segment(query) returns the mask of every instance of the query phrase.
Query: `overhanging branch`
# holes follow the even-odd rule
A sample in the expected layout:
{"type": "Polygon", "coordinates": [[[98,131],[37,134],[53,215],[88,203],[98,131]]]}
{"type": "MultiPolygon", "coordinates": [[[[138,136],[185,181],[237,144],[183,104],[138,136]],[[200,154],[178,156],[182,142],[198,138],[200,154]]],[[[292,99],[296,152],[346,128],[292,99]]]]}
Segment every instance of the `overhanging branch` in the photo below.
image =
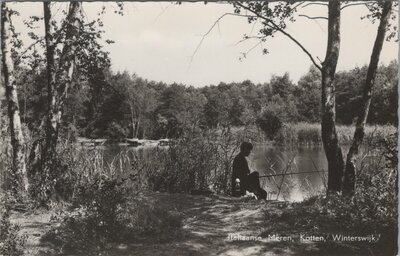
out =
{"type": "Polygon", "coordinates": [[[302,14],[300,14],[299,17],[303,17],[314,20],[319,19],[328,20],[328,19],[327,17],[319,16],[314,17],[302,14]]]}
{"type": "Polygon", "coordinates": [[[368,2],[354,3],[350,3],[342,6],[340,9],[342,10],[348,7],[352,6],[356,6],[363,5],[365,6],[369,3],[374,3],[370,1],[368,2]]]}
{"type": "Polygon", "coordinates": [[[211,32],[219,23],[225,16],[236,16],[250,18],[257,18],[256,16],[250,15],[245,15],[233,13],[225,13],[219,17],[209,29],[205,34],[203,34],[201,39],[191,57],[189,67],[193,61],[195,54],[197,53],[206,37],[211,33],[211,32]]]}
{"type": "Polygon", "coordinates": [[[311,2],[312,3],[308,3],[301,7],[303,8],[314,5],[324,6],[328,6],[328,4],[327,3],[323,3],[311,2]]]}
{"type": "Polygon", "coordinates": [[[252,13],[257,17],[266,21],[272,25],[276,30],[280,32],[286,36],[290,39],[304,51],[308,56],[314,65],[320,70],[322,70],[322,68],[315,60],[309,51],[296,39],[291,35],[274,23],[272,20],[265,17],[255,12],[248,7],[238,2],[235,2],[235,4],[252,13]]]}

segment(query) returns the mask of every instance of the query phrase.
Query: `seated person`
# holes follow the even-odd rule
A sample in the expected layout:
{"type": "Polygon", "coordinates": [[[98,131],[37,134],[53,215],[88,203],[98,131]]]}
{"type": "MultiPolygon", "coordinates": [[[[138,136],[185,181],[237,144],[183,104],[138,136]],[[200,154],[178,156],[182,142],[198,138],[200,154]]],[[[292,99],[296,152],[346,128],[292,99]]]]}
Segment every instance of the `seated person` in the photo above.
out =
{"type": "Polygon", "coordinates": [[[242,196],[246,194],[246,191],[253,193],[257,196],[258,199],[266,199],[267,195],[266,191],[260,187],[259,176],[259,172],[251,172],[248,166],[247,161],[245,157],[249,156],[252,149],[253,149],[253,145],[248,142],[243,142],[240,148],[240,152],[234,159],[233,163],[232,184],[232,194],[235,196],[242,196]],[[236,186],[236,179],[240,179],[240,191],[237,191],[236,186]]]}

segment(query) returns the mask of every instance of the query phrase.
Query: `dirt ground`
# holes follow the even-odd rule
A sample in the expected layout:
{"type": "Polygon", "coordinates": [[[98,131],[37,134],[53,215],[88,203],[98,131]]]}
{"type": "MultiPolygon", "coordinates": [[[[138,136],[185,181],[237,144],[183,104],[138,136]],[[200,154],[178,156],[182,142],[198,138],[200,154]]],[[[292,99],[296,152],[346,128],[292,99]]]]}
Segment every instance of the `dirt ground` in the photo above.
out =
{"type": "MultiPolygon", "coordinates": [[[[180,212],[183,216],[183,234],[181,238],[168,242],[156,242],[149,238],[125,244],[116,245],[107,255],[137,255],[146,256],[169,255],[222,255],[227,256],[242,255],[246,256],[255,255],[264,255],[268,256],[279,255],[308,255],[316,253],[317,249],[313,243],[306,243],[275,241],[240,241],[229,239],[230,235],[237,235],[258,237],[262,235],[268,222],[263,215],[266,210],[279,210],[279,202],[262,202],[247,198],[235,198],[223,196],[205,196],[155,193],[146,197],[163,207],[180,212]]],[[[52,255],[48,245],[41,243],[40,238],[53,226],[58,224],[50,222],[51,214],[45,211],[29,215],[21,213],[13,213],[12,222],[17,223],[21,226],[21,233],[27,235],[27,243],[28,255],[52,255]]]]}

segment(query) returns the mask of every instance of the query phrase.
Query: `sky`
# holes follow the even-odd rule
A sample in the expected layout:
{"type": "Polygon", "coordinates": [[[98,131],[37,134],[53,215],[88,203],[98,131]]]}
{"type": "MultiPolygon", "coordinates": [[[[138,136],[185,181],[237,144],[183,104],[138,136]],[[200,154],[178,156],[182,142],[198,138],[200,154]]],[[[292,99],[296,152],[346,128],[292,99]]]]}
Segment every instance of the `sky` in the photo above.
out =
{"type": "MultiPolygon", "coordinates": [[[[198,87],[225,82],[240,82],[248,79],[256,83],[264,83],[269,81],[272,75],[282,75],[287,71],[294,83],[308,71],[312,63],[305,53],[285,36],[278,34],[261,45],[255,40],[242,41],[244,34],[256,36],[261,24],[248,24],[247,19],[225,15],[204,39],[196,53],[195,51],[204,35],[223,14],[233,12],[233,6],[225,3],[184,3],[180,5],[167,2],[124,2],[124,16],[113,13],[117,4],[110,2],[83,3],[84,12],[88,20],[96,16],[103,5],[108,9],[103,18],[105,34],[104,38],[112,40],[116,43],[104,46],[110,53],[113,71],[128,71],[146,79],[170,83],[174,82],[198,87]],[[268,49],[268,54],[261,53],[263,47],[268,49]],[[242,53],[247,53],[244,59],[242,53]]],[[[366,14],[366,8],[362,6],[345,8],[342,12],[341,27],[342,44],[337,70],[347,70],[368,64],[378,24],[373,24],[367,19],[361,20],[360,17],[366,14]]],[[[327,33],[327,20],[312,20],[299,16],[294,23],[289,25],[287,31],[305,46],[317,60],[323,60],[325,56],[327,33]]],[[[42,3],[22,2],[13,4],[13,8],[17,9],[22,15],[13,23],[25,39],[27,30],[21,20],[32,15],[43,15],[42,3]]],[[[381,63],[387,64],[392,60],[398,58],[398,44],[394,42],[385,42],[381,55],[381,63]]],[[[302,13],[312,16],[327,16],[327,7],[313,5],[302,9],[302,13]]],[[[62,15],[61,10],[66,9],[68,3],[55,3],[53,7],[58,16],[62,15]]],[[[43,28],[39,26],[38,31],[43,32],[43,28]]],[[[25,45],[29,45],[28,39],[25,45]]]]}

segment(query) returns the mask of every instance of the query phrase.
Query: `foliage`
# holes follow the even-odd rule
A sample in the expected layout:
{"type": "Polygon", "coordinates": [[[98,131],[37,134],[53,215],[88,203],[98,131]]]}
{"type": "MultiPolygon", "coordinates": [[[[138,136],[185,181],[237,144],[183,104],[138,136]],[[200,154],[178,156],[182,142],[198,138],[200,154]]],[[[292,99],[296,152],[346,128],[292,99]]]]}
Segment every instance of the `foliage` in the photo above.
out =
{"type": "Polygon", "coordinates": [[[258,133],[247,129],[221,129],[212,131],[192,130],[187,130],[183,135],[167,148],[159,148],[149,149],[146,154],[140,154],[135,161],[135,167],[138,171],[138,181],[142,187],[150,190],[159,191],[193,193],[209,193],[213,192],[222,193],[230,193],[231,167],[233,159],[237,153],[241,142],[246,141],[255,141],[255,137],[258,133]]]}
{"type": "MultiPolygon", "coordinates": [[[[268,232],[272,229],[276,232],[285,227],[290,227],[305,234],[317,234],[324,235],[341,234],[359,236],[369,235],[373,234],[381,237],[377,243],[362,243],[358,244],[362,251],[373,251],[375,255],[394,255],[397,250],[397,193],[397,158],[391,157],[398,152],[393,151],[397,146],[397,135],[392,135],[389,139],[378,141],[373,151],[367,153],[358,164],[357,185],[354,197],[345,197],[335,194],[313,197],[300,203],[296,203],[280,212],[265,212],[269,223],[281,223],[272,227],[268,232]]],[[[318,247],[353,247],[349,244],[330,241],[325,244],[319,244],[318,247]]]]}
{"type": "Polygon", "coordinates": [[[82,179],[76,189],[72,202],[72,207],[76,210],[66,214],[60,228],[60,232],[54,230],[48,234],[46,239],[52,240],[63,252],[76,253],[96,250],[103,247],[107,241],[113,241],[113,239],[118,239],[117,235],[123,226],[117,219],[117,212],[125,204],[126,196],[121,185],[117,180],[104,176],[100,174],[96,174],[88,180],[82,179]]]}
{"type": "Polygon", "coordinates": [[[68,142],[58,144],[59,145],[56,156],[50,164],[50,172],[46,173],[30,173],[30,193],[33,199],[41,206],[46,206],[50,201],[65,200],[69,200],[72,196],[78,179],[80,174],[79,169],[81,158],[78,157],[78,151],[76,147],[68,142]]]}
{"type": "MultiPolygon", "coordinates": [[[[97,214],[104,217],[103,213],[100,209],[93,212],[82,209],[72,212],[64,213],[57,217],[64,217],[60,227],[54,229],[45,235],[42,241],[47,241],[52,243],[58,252],[63,254],[78,253],[89,255],[96,255],[111,250],[116,243],[130,243],[135,240],[139,240],[149,236],[156,240],[166,241],[180,236],[181,218],[179,214],[175,212],[171,212],[151,204],[147,204],[131,199],[129,202],[119,206],[117,212],[112,215],[108,215],[106,219],[110,223],[106,224],[97,214]],[[113,222],[112,226],[108,225],[113,222]]],[[[110,204],[103,201],[102,203],[110,204]]],[[[103,210],[107,208],[102,207],[103,210]]]]}
{"type": "MultiPolygon", "coordinates": [[[[84,79],[75,77],[76,85],[69,92],[65,107],[62,136],[72,139],[78,135],[93,138],[108,138],[116,140],[128,137],[150,138],[154,139],[179,137],[184,130],[194,127],[209,128],[244,126],[258,124],[264,127],[269,125],[268,119],[274,116],[284,123],[294,123],[299,121],[312,123],[320,121],[320,73],[313,67],[296,83],[292,82],[287,74],[272,77],[268,83],[254,84],[249,81],[238,83],[222,83],[201,88],[195,88],[183,85],[159,83],[143,79],[136,75],[127,73],[114,73],[107,67],[92,67],[84,79]],[[269,117],[263,122],[263,115],[269,117]]],[[[33,133],[37,134],[41,119],[45,111],[46,90],[44,86],[45,72],[39,67],[33,72],[23,67],[18,67],[18,81],[22,119],[33,133]]],[[[389,65],[380,67],[376,78],[368,121],[369,124],[397,124],[397,118],[397,75],[396,71],[398,65],[396,60],[389,65]]],[[[337,123],[342,124],[351,124],[356,118],[361,87],[365,79],[366,67],[337,72],[337,123]]]]}
{"type": "MultiPolygon", "coordinates": [[[[2,188],[4,191],[11,192],[16,198],[22,199],[23,195],[21,175],[12,171],[12,159],[13,149],[11,145],[11,139],[9,125],[9,121],[7,118],[2,124],[2,130],[0,134],[4,135],[0,137],[0,192],[2,188]]],[[[23,132],[25,138],[29,137],[29,129],[23,126],[23,132]]],[[[28,147],[26,141],[24,147],[28,147]]]]}
{"type": "Polygon", "coordinates": [[[127,155],[121,154],[107,165],[99,152],[82,152],[80,156],[75,155],[76,162],[70,172],[77,172],[69,176],[70,180],[66,179],[66,184],[74,183],[71,191],[65,190],[58,193],[66,193],[62,197],[67,204],[59,209],[53,217],[53,221],[62,223],[51,230],[42,238],[42,242],[49,242],[57,254],[76,254],[95,255],[112,250],[113,245],[120,243],[129,243],[144,236],[152,236],[156,239],[164,240],[179,237],[181,227],[181,216],[175,212],[157,207],[150,203],[140,199],[139,191],[140,187],[135,186],[138,167],[134,162],[130,162],[132,175],[124,175],[118,171],[123,170],[122,162],[126,160],[127,155]]]}
{"type": "MultiPolygon", "coordinates": [[[[178,212],[162,208],[152,203],[146,203],[138,199],[129,198],[124,204],[118,205],[118,208],[114,215],[109,215],[106,219],[109,224],[106,224],[99,216],[105,216],[101,210],[96,210],[94,213],[83,208],[74,211],[60,212],[56,217],[62,219],[61,225],[51,230],[43,236],[41,242],[48,242],[52,244],[56,254],[69,254],[97,255],[105,253],[113,255],[111,252],[120,244],[129,244],[135,241],[139,241],[150,238],[153,242],[156,241],[164,242],[181,237],[182,217],[178,212]],[[110,223],[113,223],[110,227],[110,223]]],[[[102,201],[102,203],[109,204],[109,202],[102,201]]],[[[104,206],[98,209],[106,209],[104,206]]]]}
{"type": "Polygon", "coordinates": [[[299,80],[296,88],[294,91],[294,96],[296,100],[296,106],[299,116],[299,120],[305,122],[310,122],[312,123],[320,121],[321,97],[320,90],[321,92],[321,74],[318,69],[313,66],[311,66],[307,74],[303,75],[299,80]]]}
{"type": "Polygon", "coordinates": [[[298,121],[298,116],[295,104],[291,99],[291,97],[285,99],[277,95],[272,98],[271,102],[266,105],[262,110],[256,122],[258,125],[265,133],[270,140],[273,140],[278,133],[284,125],[284,123],[292,123],[298,121]]]}
{"type": "Polygon", "coordinates": [[[152,241],[164,242],[179,238],[182,236],[182,214],[175,209],[168,209],[167,207],[163,206],[156,202],[148,202],[145,197],[139,197],[135,200],[129,201],[126,208],[122,210],[119,216],[119,221],[125,225],[127,225],[122,235],[126,238],[131,238],[139,240],[146,236],[152,238],[152,241]]]}
{"type": "Polygon", "coordinates": [[[153,172],[149,173],[149,182],[152,189],[158,191],[181,192],[189,192],[193,190],[206,190],[210,184],[208,179],[212,172],[216,170],[218,164],[217,160],[218,152],[217,146],[214,142],[214,137],[200,131],[195,133],[186,133],[165,151],[157,151],[159,164],[158,168],[152,168],[153,172]]]}
{"type": "MultiPolygon", "coordinates": [[[[393,5],[391,13],[390,12],[389,23],[387,29],[387,33],[386,40],[388,41],[392,40],[396,40],[396,36],[398,32],[397,21],[396,23],[397,17],[397,13],[395,10],[398,6],[398,2],[393,2],[393,5]]],[[[369,11],[369,13],[361,18],[361,19],[365,19],[365,18],[369,19],[372,23],[374,23],[378,20],[379,20],[382,15],[383,2],[369,2],[365,4],[369,11]]]]}
{"type": "Polygon", "coordinates": [[[281,128],[282,128],[283,124],[282,120],[277,115],[276,110],[273,108],[276,106],[269,106],[263,110],[256,122],[257,122],[257,124],[264,132],[270,140],[274,139],[275,136],[281,128]]]}
{"type": "MultiPolygon", "coordinates": [[[[397,74],[398,61],[393,61],[387,66],[381,66],[378,68],[372,93],[372,99],[367,121],[374,124],[397,124],[397,85],[398,81],[397,74]]],[[[337,118],[339,123],[351,125],[354,122],[358,114],[358,110],[360,109],[362,90],[364,84],[367,71],[367,67],[365,66],[361,68],[355,68],[351,70],[338,72],[336,76],[336,85],[337,95],[336,99],[337,107],[337,118]]]]}
{"type": "Polygon", "coordinates": [[[10,220],[11,204],[12,204],[10,195],[6,193],[1,193],[0,196],[0,255],[9,256],[20,256],[24,255],[25,246],[26,242],[26,237],[19,234],[20,229],[19,225],[11,224],[10,220]]]}

